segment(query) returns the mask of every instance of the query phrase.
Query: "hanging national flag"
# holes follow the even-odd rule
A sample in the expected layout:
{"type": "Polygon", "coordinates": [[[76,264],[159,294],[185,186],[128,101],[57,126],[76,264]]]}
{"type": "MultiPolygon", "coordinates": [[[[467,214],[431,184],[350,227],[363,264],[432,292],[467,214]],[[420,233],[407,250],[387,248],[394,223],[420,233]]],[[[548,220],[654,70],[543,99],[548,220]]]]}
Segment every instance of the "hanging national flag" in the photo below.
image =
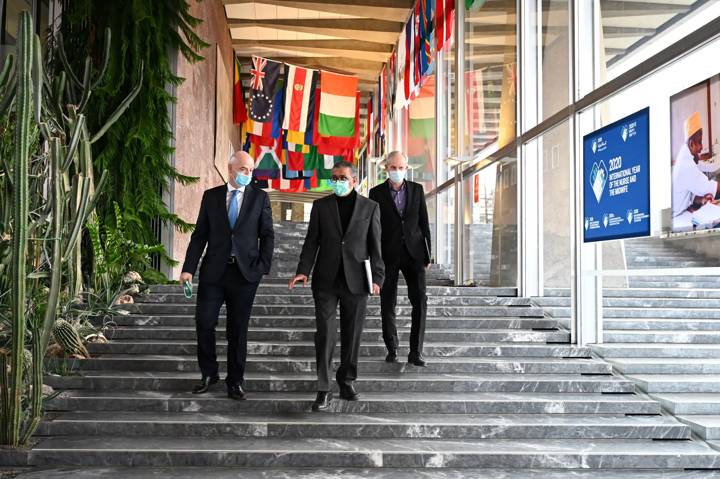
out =
{"type": "Polygon", "coordinates": [[[382,134],[384,134],[386,127],[387,103],[387,95],[386,97],[387,89],[386,68],[384,65],[380,75],[379,81],[378,108],[378,126],[382,134]]]}
{"type": "Polygon", "coordinates": [[[280,85],[280,80],[282,73],[282,64],[278,62],[255,56],[252,57],[251,80],[250,103],[249,117],[253,120],[262,123],[271,122],[273,118],[273,111],[282,106],[275,104],[277,90],[280,85]]]}
{"type": "MultiPolygon", "coordinates": [[[[356,92],[355,103],[355,109],[354,124],[353,128],[354,132],[353,136],[348,137],[336,136],[324,136],[320,134],[316,135],[314,143],[319,147],[322,147],[331,150],[343,149],[343,150],[356,148],[359,146],[360,136],[359,105],[360,107],[360,96],[359,92],[356,92]]],[[[322,102],[317,108],[322,109],[322,102]]]]}
{"type": "Polygon", "coordinates": [[[445,45],[450,39],[453,32],[454,22],[455,0],[437,0],[436,7],[435,26],[436,49],[438,52],[442,50],[445,45]]]}
{"type": "Polygon", "coordinates": [[[320,81],[320,88],[319,115],[317,129],[319,135],[325,137],[335,137],[343,139],[354,138],[358,134],[356,126],[358,107],[358,77],[345,75],[322,71],[320,81]]]}
{"type": "Polygon", "coordinates": [[[304,131],[299,131],[292,129],[286,129],[286,135],[288,143],[293,143],[309,145],[313,143],[315,121],[314,123],[315,110],[317,102],[315,98],[319,98],[319,80],[320,72],[316,70],[313,70],[311,85],[309,95],[305,127],[304,131]]]}
{"type": "MultiPolygon", "coordinates": [[[[283,109],[275,106],[272,110],[272,115],[270,121],[263,121],[265,122],[256,121],[251,118],[247,119],[247,130],[248,134],[258,138],[253,138],[256,143],[268,146],[272,146],[281,136],[282,117],[283,109]]],[[[283,88],[278,88],[274,96],[273,105],[282,105],[284,93],[283,88]]],[[[282,78],[278,83],[282,86],[282,78]]]]}
{"type": "Polygon", "coordinates": [[[258,147],[257,156],[255,164],[254,176],[258,179],[273,179],[278,177],[282,168],[281,158],[282,154],[281,140],[276,140],[273,146],[259,145],[258,147]]]}
{"type": "Polygon", "coordinates": [[[248,119],[244,95],[240,74],[240,65],[237,57],[235,57],[234,66],[234,79],[233,102],[233,118],[234,124],[240,125],[248,119]]]}
{"type": "Polygon", "coordinates": [[[387,96],[386,101],[388,117],[391,121],[393,119],[394,115],[395,95],[396,85],[396,69],[395,58],[397,52],[393,51],[389,59],[388,65],[387,84],[387,96]]]}
{"type": "Polygon", "coordinates": [[[288,65],[287,82],[285,96],[285,105],[284,112],[283,129],[301,132],[305,133],[307,125],[307,120],[311,98],[314,70],[299,67],[292,65],[288,65]]]}
{"type": "Polygon", "coordinates": [[[419,0],[420,9],[419,22],[420,53],[419,51],[420,63],[419,72],[421,76],[425,76],[431,73],[431,68],[433,60],[433,54],[432,50],[433,44],[433,34],[434,0],[419,0]]]}
{"type": "Polygon", "coordinates": [[[396,82],[394,104],[393,108],[399,110],[404,107],[406,98],[405,91],[406,56],[406,28],[404,28],[400,35],[397,49],[396,68],[396,82]]]}
{"type": "Polygon", "coordinates": [[[414,21],[413,34],[413,50],[414,54],[413,57],[414,62],[413,67],[413,89],[411,95],[412,99],[417,93],[415,89],[421,82],[421,37],[420,33],[421,17],[421,13],[420,9],[421,5],[421,0],[416,4],[412,17],[414,21]]]}
{"type": "Polygon", "coordinates": [[[404,97],[403,106],[410,99],[414,84],[413,76],[414,76],[413,70],[414,56],[414,39],[413,35],[414,25],[414,14],[411,15],[405,27],[405,65],[403,77],[404,91],[404,97]]]}
{"type": "Polygon", "coordinates": [[[368,157],[371,153],[371,144],[373,125],[373,97],[371,93],[367,103],[367,108],[366,135],[366,150],[368,157]]]}
{"type": "Polygon", "coordinates": [[[427,138],[434,138],[435,134],[435,86],[434,77],[429,77],[420,90],[418,96],[409,105],[410,137],[429,139],[427,138]]]}

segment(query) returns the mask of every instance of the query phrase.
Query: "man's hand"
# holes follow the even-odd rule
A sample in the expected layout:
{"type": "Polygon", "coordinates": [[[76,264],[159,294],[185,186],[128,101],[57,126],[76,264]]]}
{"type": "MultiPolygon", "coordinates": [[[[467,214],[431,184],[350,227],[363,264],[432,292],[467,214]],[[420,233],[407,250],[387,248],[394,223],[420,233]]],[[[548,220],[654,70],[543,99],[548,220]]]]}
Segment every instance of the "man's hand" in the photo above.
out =
{"type": "Polygon", "coordinates": [[[288,286],[290,290],[292,290],[297,282],[302,282],[304,287],[307,284],[308,278],[306,275],[301,274],[297,274],[294,278],[291,279],[288,286]]]}
{"type": "Polygon", "coordinates": [[[703,200],[701,204],[707,204],[708,202],[712,202],[714,199],[714,195],[710,194],[708,194],[703,197],[703,200]]]}
{"type": "Polygon", "coordinates": [[[374,283],[372,285],[372,295],[375,296],[379,295],[380,293],[380,287],[378,284],[374,283]]]}
{"type": "Polygon", "coordinates": [[[180,283],[182,286],[185,282],[189,282],[192,283],[192,274],[191,274],[187,272],[182,272],[180,276],[180,283]]]}

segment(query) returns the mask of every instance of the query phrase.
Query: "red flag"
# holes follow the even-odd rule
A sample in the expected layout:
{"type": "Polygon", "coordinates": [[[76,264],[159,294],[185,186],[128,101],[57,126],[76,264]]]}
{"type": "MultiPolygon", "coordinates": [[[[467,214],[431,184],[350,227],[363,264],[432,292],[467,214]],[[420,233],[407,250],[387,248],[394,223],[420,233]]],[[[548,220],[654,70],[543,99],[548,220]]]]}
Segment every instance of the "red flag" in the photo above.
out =
{"type": "Polygon", "coordinates": [[[448,42],[452,35],[454,23],[454,14],[455,4],[454,0],[437,0],[436,7],[436,51],[441,51],[446,42],[448,42]]]}
{"type": "Polygon", "coordinates": [[[235,58],[234,65],[234,80],[233,103],[233,118],[235,124],[241,124],[248,119],[243,89],[240,76],[240,66],[237,58],[235,58]]]}

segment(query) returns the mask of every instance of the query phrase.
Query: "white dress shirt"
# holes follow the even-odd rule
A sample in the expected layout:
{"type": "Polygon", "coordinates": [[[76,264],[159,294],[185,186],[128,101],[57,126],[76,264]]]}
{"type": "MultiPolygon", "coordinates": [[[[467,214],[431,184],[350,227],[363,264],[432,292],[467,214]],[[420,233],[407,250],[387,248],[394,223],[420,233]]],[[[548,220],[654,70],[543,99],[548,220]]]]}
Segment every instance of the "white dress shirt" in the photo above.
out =
{"type": "Polygon", "coordinates": [[[672,173],[672,201],[673,217],[681,216],[693,202],[695,196],[704,196],[711,193],[714,197],[717,191],[717,181],[711,180],[700,170],[694,160],[694,158],[687,145],[683,144],[676,158],[672,173]]]}
{"type": "Polygon", "coordinates": [[[245,190],[246,186],[242,186],[238,188],[234,188],[228,181],[227,185],[226,202],[226,211],[230,212],[229,211],[230,207],[230,202],[232,195],[232,191],[238,190],[238,193],[235,198],[237,205],[238,211],[237,209],[239,215],[242,204],[245,190]]]}

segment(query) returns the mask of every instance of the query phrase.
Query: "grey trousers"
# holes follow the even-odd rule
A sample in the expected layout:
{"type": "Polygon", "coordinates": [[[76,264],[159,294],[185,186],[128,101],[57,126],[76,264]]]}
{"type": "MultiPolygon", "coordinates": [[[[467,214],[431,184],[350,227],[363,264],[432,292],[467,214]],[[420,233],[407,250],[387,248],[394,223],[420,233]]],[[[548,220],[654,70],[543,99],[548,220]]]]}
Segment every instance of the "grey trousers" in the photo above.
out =
{"type": "Polygon", "coordinates": [[[361,337],[365,319],[368,298],[367,294],[352,294],[344,283],[332,290],[314,290],[313,294],[315,305],[316,327],[315,342],[318,382],[318,391],[330,391],[330,372],[332,368],[333,353],[337,339],[338,322],[336,313],[338,304],[340,305],[340,340],[341,344],[340,359],[340,365],[336,373],[336,380],[340,386],[349,385],[357,378],[357,367],[361,337]]]}

